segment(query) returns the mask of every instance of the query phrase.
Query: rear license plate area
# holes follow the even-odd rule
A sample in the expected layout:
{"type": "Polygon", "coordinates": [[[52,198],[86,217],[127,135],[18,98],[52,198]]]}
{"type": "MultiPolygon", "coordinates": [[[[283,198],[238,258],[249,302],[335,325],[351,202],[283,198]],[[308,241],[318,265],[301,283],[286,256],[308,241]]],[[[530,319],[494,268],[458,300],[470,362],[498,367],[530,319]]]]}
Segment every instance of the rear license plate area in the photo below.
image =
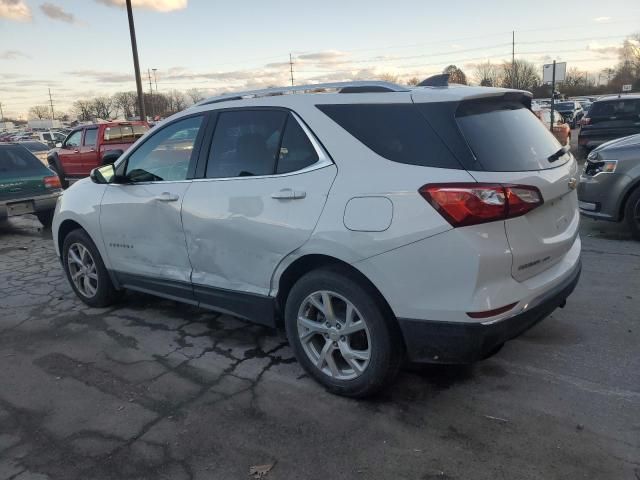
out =
{"type": "Polygon", "coordinates": [[[34,212],[34,206],[33,201],[26,201],[20,202],[10,203],[6,204],[7,212],[7,216],[14,216],[32,213],[34,212]]]}

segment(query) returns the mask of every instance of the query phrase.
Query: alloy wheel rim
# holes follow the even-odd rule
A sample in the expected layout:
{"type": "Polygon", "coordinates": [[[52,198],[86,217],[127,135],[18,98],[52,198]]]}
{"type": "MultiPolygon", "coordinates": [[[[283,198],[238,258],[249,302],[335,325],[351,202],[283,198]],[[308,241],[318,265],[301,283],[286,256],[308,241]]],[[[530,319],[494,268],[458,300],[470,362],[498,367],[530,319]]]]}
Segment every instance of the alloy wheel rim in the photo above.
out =
{"type": "Polygon", "coordinates": [[[338,380],[352,380],[362,375],[368,366],[371,356],[371,339],[368,327],[365,319],[354,305],[346,298],[334,292],[324,290],[313,293],[306,297],[299,308],[297,320],[297,328],[300,342],[306,355],[316,368],[329,377],[338,380]]]}
{"type": "Polygon", "coordinates": [[[67,261],[70,277],[78,292],[86,298],[91,298],[96,295],[98,288],[98,275],[94,259],[88,249],[83,245],[79,243],[73,243],[68,250],[67,261]]]}

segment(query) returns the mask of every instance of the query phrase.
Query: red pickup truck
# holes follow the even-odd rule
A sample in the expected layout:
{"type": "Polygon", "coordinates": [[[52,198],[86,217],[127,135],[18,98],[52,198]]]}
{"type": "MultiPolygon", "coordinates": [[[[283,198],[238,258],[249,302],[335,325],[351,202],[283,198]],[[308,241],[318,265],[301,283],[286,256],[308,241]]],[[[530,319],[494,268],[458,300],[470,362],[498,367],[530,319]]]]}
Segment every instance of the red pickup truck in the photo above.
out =
{"type": "Polygon", "coordinates": [[[78,127],[69,133],[64,142],[57,144],[55,148],[48,153],[47,158],[49,167],[57,173],[64,188],[68,187],[69,179],[87,177],[92,169],[101,166],[105,163],[103,159],[107,152],[117,152],[122,153],[149,129],[148,123],[139,121],[130,122],[113,122],[83,125],[78,127]]]}

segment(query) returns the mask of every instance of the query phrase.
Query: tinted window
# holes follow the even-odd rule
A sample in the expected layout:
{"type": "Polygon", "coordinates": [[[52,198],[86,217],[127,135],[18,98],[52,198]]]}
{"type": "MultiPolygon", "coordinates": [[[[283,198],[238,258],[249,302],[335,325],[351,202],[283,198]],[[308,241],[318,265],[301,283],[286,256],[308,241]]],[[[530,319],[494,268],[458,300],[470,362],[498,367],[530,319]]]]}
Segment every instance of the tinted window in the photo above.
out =
{"type": "Polygon", "coordinates": [[[50,141],[52,140],[51,135],[52,134],[47,133],[43,133],[43,139],[46,141],[50,141]]]}
{"type": "Polygon", "coordinates": [[[326,114],[348,132],[369,148],[379,155],[389,160],[401,163],[433,167],[458,169],[462,167],[436,134],[414,104],[346,104],[344,105],[319,105],[318,108],[326,114]]]}
{"type": "Polygon", "coordinates": [[[276,173],[280,174],[297,171],[307,167],[317,162],[319,158],[311,142],[298,122],[293,115],[289,114],[285,128],[277,164],[276,173]]]}
{"type": "Polygon", "coordinates": [[[46,151],[49,149],[47,145],[41,142],[35,141],[31,142],[21,142],[21,145],[28,149],[29,151],[34,152],[39,152],[46,151]]]}
{"type": "Polygon", "coordinates": [[[91,128],[93,129],[88,129],[85,131],[84,144],[86,146],[95,146],[96,144],[97,136],[97,132],[98,132],[97,128],[91,128]]]}
{"type": "Polygon", "coordinates": [[[6,179],[21,176],[28,176],[33,174],[42,175],[44,168],[40,161],[24,148],[19,146],[5,146],[0,148],[0,179],[6,179]]]}
{"type": "Polygon", "coordinates": [[[160,181],[174,181],[186,179],[188,170],[199,129],[202,122],[202,116],[197,116],[178,121],[158,130],[156,134],[148,138],[127,160],[126,176],[133,182],[160,181]]]}
{"type": "Polygon", "coordinates": [[[561,102],[555,104],[556,109],[561,110],[572,110],[575,108],[575,104],[572,102],[561,102]]]}
{"type": "Polygon", "coordinates": [[[132,142],[143,135],[149,128],[145,125],[137,124],[139,125],[116,125],[105,128],[103,135],[104,141],[109,142],[119,141],[132,142]]]}
{"type": "Polygon", "coordinates": [[[207,178],[223,178],[244,176],[269,175],[275,173],[276,153],[280,145],[281,138],[287,113],[283,111],[255,110],[239,110],[220,113],[213,138],[206,173],[207,178]]]}
{"type": "Polygon", "coordinates": [[[67,148],[80,146],[82,135],[82,130],[77,130],[79,131],[72,132],[67,139],[64,145],[67,148]]]}
{"type": "Polygon", "coordinates": [[[456,116],[458,125],[480,164],[488,171],[528,171],[555,167],[565,162],[559,161],[549,163],[547,158],[558,151],[561,146],[545,125],[529,110],[519,103],[487,101],[462,103],[456,116]]]}
{"type": "Polygon", "coordinates": [[[589,114],[591,118],[596,117],[604,117],[635,118],[640,118],[640,100],[636,99],[618,99],[620,100],[602,101],[593,103],[590,109],[589,114]]]}

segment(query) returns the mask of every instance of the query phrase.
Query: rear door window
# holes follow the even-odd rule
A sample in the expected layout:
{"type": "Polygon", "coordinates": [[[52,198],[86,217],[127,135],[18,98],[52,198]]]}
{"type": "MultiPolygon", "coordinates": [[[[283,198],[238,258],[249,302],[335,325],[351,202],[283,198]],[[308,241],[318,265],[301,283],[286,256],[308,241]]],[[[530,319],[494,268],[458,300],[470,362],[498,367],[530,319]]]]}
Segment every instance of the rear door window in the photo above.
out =
{"type": "Polygon", "coordinates": [[[569,161],[569,154],[551,163],[547,159],[562,147],[545,125],[529,110],[517,102],[480,100],[461,103],[456,114],[456,121],[463,135],[478,161],[486,171],[530,171],[557,167],[569,161]]]}
{"type": "Polygon", "coordinates": [[[287,116],[287,112],[279,110],[237,110],[220,112],[214,133],[206,171],[206,178],[229,178],[247,176],[271,175],[275,172],[277,153],[281,143],[281,139],[287,116]]]}
{"type": "Polygon", "coordinates": [[[319,159],[318,155],[311,142],[298,122],[292,114],[289,114],[282,139],[279,155],[277,163],[276,173],[280,174],[292,172],[305,168],[316,163],[319,159]]]}
{"type": "Polygon", "coordinates": [[[84,140],[83,145],[86,146],[95,146],[96,144],[98,128],[92,128],[90,129],[86,129],[85,132],[84,140]]]}
{"type": "Polygon", "coordinates": [[[372,151],[389,160],[405,164],[452,169],[462,169],[461,165],[446,146],[414,104],[328,104],[316,106],[323,112],[372,151]]]}

